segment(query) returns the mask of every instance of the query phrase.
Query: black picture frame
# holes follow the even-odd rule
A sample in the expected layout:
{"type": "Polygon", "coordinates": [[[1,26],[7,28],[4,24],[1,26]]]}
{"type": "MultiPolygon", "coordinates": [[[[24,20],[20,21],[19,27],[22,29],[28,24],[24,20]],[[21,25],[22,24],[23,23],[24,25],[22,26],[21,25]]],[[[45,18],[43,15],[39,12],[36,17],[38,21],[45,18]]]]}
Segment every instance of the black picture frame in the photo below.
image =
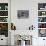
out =
{"type": "Polygon", "coordinates": [[[17,16],[20,20],[21,19],[29,18],[29,10],[18,10],[17,12],[17,16]]]}

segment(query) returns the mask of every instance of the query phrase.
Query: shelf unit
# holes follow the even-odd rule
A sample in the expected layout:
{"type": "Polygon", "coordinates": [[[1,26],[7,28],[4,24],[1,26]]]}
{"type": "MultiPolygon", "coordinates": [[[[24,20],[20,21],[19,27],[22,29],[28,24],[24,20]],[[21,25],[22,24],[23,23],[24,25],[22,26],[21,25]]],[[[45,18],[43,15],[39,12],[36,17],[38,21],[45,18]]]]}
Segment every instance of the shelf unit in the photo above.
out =
{"type": "Polygon", "coordinates": [[[0,30],[0,35],[5,35],[5,37],[8,37],[8,3],[0,3],[0,28],[1,32],[0,30]]]}
{"type": "Polygon", "coordinates": [[[39,37],[46,37],[46,3],[38,3],[38,33],[39,37]]]}

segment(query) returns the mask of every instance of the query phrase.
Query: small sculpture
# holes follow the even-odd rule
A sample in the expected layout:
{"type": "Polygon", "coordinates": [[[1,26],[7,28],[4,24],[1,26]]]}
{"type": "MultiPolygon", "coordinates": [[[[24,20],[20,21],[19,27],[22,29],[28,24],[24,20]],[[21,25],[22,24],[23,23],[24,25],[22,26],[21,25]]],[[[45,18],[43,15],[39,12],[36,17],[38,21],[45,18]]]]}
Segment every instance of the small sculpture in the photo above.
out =
{"type": "Polygon", "coordinates": [[[16,26],[13,25],[13,23],[11,23],[11,30],[16,30],[16,26]]]}
{"type": "Polygon", "coordinates": [[[29,30],[34,30],[35,27],[33,25],[29,27],[29,30]]]}

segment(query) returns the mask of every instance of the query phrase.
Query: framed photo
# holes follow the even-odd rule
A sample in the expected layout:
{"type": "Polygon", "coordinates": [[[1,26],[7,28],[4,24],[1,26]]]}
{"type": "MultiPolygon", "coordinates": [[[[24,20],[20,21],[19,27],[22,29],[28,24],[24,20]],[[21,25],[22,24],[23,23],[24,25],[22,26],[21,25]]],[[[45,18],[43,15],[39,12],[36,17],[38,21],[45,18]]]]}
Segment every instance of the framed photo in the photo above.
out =
{"type": "Polygon", "coordinates": [[[39,29],[39,37],[46,37],[46,29],[39,29]]]}
{"type": "Polygon", "coordinates": [[[38,3],[38,10],[42,10],[46,9],[46,3],[38,3]]]}
{"type": "Polygon", "coordinates": [[[18,10],[17,13],[17,17],[20,19],[28,18],[29,16],[29,10],[18,10]]]}

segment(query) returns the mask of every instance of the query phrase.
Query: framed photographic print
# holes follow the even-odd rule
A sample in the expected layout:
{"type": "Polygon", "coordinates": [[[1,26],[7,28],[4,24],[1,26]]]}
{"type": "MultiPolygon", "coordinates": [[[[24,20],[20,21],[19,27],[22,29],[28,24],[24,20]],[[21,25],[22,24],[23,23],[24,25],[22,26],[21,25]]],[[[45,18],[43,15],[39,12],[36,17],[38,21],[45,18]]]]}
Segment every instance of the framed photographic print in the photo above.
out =
{"type": "Polygon", "coordinates": [[[17,13],[17,17],[20,19],[28,18],[29,16],[29,10],[18,10],[17,13]]]}

